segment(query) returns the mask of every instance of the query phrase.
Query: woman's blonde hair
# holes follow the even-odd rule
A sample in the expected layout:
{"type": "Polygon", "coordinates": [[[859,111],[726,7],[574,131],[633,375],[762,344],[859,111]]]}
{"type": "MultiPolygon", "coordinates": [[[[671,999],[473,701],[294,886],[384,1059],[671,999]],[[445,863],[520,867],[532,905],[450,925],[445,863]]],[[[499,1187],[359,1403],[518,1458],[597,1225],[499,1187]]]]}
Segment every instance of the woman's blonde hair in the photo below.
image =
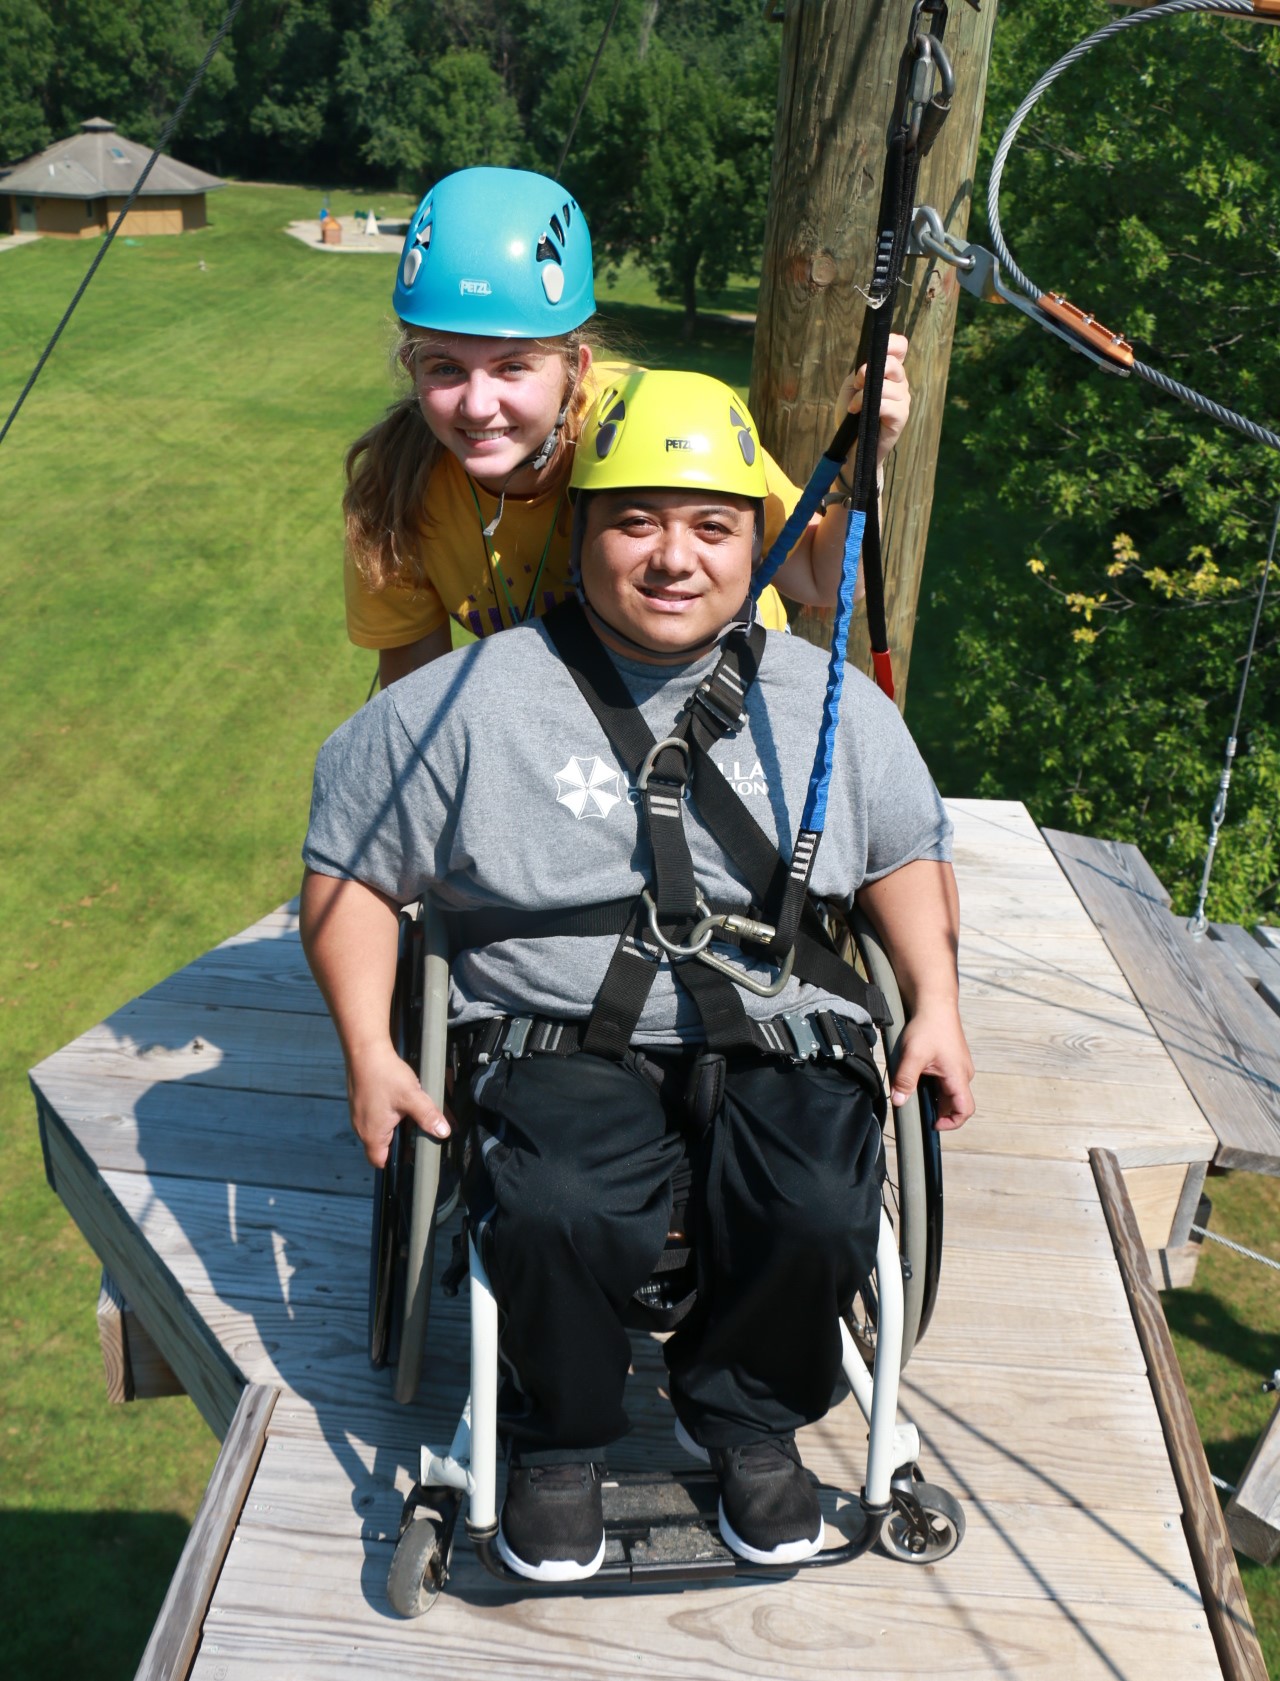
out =
{"type": "MultiPolygon", "coordinates": [[[[422,547],[423,523],[429,479],[446,448],[429,429],[419,407],[415,388],[395,400],[381,419],[354,441],[344,458],[347,486],[343,499],[347,549],[366,588],[375,593],[392,583],[417,588],[427,583],[422,547]]],[[[589,404],[588,389],[578,373],[581,347],[588,342],[584,327],[560,337],[539,342],[539,348],[562,356],[566,372],[567,410],[561,436],[570,446],[576,444],[589,404]]],[[[419,346],[440,339],[434,331],[402,322],[392,353],[396,369],[412,382],[419,346]]]]}

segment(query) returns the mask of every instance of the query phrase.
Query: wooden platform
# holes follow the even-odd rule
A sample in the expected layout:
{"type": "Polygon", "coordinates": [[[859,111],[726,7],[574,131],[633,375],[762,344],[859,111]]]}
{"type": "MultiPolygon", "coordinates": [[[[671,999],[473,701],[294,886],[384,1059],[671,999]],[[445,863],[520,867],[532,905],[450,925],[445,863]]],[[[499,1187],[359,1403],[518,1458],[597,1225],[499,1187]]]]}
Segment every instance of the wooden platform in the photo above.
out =
{"type": "MultiPolygon", "coordinates": [[[[1188,1175],[1213,1157],[1218,1142],[1024,808],[1007,802],[952,802],[962,900],[964,1012],[978,1068],[978,1117],[946,1143],[946,1241],[941,1295],[932,1328],[905,1375],[904,1408],[922,1429],[925,1473],[965,1502],[969,1532],[957,1555],[923,1570],[873,1555],[852,1566],[779,1581],[638,1594],[512,1595],[482,1573],[460,1539],[450,1589],[424,1621],[405,1624],[388,1611],[384,1586],[401,1496],[413,1478],[420,1439],[447,1440],[466,1381],[462,1305],[436,1298],[428,1389],[420,1406],[401,1410],[363,1357],[370,1174],[347,1126],[339,1048],[301,956],[291,911],[276,912],[133,1003],[32,1072],[50,1179],[167,1361],[217,1431],[226,1434],[246,1382],[279,1391],[238,1421],[226,1562],[203,1536],[193,1546],[217,1581],[204,1618],[198,1596],[185,1611],[199,1681],[267,1681],[279,1677],[681,1677],[681,1681],[840,1676],[1198,1681],[1223,1674],[1186,1542],[1170,1459],[1087,1154],[1096,1145],[1116,1152],[1151,1246],[1165,1241],[1188,1175]]],[[[613,1457],[617,1468],[675,1458],[657,1347],[637,1345],[633,1435],[613,1457]]],[[[865,1431],[849,1403],[807,1434],[805,1459],[828,1480],[856,1491],[865,1431]]],[[[149,1674],[189,1673],[175,1639],[168,1668],[157,1650],[149,1674]]]]}

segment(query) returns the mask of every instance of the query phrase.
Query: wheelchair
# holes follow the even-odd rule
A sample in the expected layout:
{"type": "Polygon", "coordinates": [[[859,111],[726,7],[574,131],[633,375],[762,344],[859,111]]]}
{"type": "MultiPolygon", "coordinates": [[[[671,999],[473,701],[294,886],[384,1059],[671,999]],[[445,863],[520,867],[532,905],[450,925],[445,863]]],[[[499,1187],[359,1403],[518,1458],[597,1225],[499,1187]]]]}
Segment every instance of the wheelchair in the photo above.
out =
{"type": "MultiPolygon", "coordinates": [[[[875,1545],[908,1564],[936,1563],[956,1549],[966,1529],[963,1509],[949,1492],[924,1481],[917,1428],[897,1420],[899,1375],[928,1327],[940,1278],[943,1217],[941,1151],[932,1092],[924,1080],[915,1097],[896,1111],[889,1105],[884,1125],[887,1167],[873,1280],[850,1306],[840,1325],[843,1374],[869,1427],[865,1473],[848,1538],[800,1564],[762,1565],[740,1558],[725,1546],[716,1529],[717,1485],[711,1470],[610,1474],[605,1485],[606,1554],[599,1572],[573,1590],[745,1575],[757,1578],[849,1562],[875,1545]]],[[[454,1532],[465,1496],[466,1531],[487,1571],[526,1592],[555,1591],[510,1572],[494,1546],[498,1525],[498,1311],[477,1246],[465,1230],[454,1237],[454,1259],[441,1282],[450,1295],[470,1280],[470,1390],[449,1449],[422,1446],[418,1481],[405,1499],[387,1593],[394,1611],[411,1618],[428,1611],[448,1579],[454,1532]]],[[[385,1167],[375,1172],[369,1291],[369,1356],[375,1369],[392,1368],[394,1399],[408,1405],[416,1396],[428,1331],[437,1235],[457,1204],[456,1177],[441,1145],[407,1122],[396,1130],[385,1167]]],[[[402,911],[392,1013],[393,1041],[438,1106],[446,1098],[449,959],[443,919],[417,904],[402,911]]],[[[856,911],[826,914],[843,956],[884,993],[893,1019],[882,1035],[883,1060],[891,1071],[906,1018],[893,970],[870,922],[856,911]]],[[[653,1276],[632,1301],[631,1329],[661,1329],[675,1322],[684,1285],[676,1233],[653,1276]]]]}

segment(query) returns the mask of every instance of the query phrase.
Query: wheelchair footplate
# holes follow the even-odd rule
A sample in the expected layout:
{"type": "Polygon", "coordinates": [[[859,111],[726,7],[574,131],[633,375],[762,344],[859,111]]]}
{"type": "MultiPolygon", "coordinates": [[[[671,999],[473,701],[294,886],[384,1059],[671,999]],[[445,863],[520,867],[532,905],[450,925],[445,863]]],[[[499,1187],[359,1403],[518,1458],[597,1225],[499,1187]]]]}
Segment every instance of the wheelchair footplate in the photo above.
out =
{"type": "MultiPolygon", "coordinates": [[[[849,1563],[871,1548],[881,1529],[886,1512],[866,1510],[846,1493],[818,1483],[830,1536],[834,1530],[845,1538],[803,1561],[771,1565],[742,1559],[727,1547],[718,1531],[718,1485],[712,1471],[695,1469],[677,1473],[623,1472],[606,1475],[601,1484],[606,1548],[601,1566],[590,1578],[564,1583],[533,1581],[511,1570],[497,1552],[497,1524],[481,1529],[465,1524],[480,1561],[492,1575],[525,1591],[588,1591],[607,1586],[649,1586],[742,1576],[788,1576],[799,1569],[849,1563]]],[[[405,1557],[404,1581],[397,1585],[395,1564],[392,1569],[392,1604],[404,1615],[421,1615],[446,1583],[461,1495],[456,1491],[415,1485],[405,1502],[396,1557],[405,1557]]]]}

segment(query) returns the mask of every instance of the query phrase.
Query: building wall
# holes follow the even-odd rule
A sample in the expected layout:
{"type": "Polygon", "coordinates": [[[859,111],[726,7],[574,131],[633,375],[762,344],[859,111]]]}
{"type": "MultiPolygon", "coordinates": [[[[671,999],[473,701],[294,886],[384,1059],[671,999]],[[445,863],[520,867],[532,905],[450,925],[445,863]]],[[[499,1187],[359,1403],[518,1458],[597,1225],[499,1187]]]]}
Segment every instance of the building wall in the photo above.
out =
{"type": "MultiPolygon", "coordinates": [[[[121,234],[135,237],[160,234],[171,235],[206,225],[205,194],[187,196],[172,196],[149,198],[134,205],[121,228],[121,234]]],[[[117,216],[125,201],[124,196],[107,199],[108,225],[117,216]]]]}
{"type": "MultiPolygon", "coordinates": [[[[48,237],[73,238],[99,235],[109,228],[124,205],[126,195],[88,201],[22,195],[26,199],[34,198],[37,231],[48,237]]],[[[127,236],[172,235],[207,226],[205,194],[149,197],[136,204],[121,226],[120,233],[127,236]]],[[[16,196],[10,195],[9,208],[13,227],[18,227],[18,206],[16,196]]]]}
{"type": "Polygon", "coordinates": [[[94,235],[102,231],[101,200],[42,198],[35,195],[22,195],[34,199],[37,232],[48,237],[75,238],[94,235]]]}

